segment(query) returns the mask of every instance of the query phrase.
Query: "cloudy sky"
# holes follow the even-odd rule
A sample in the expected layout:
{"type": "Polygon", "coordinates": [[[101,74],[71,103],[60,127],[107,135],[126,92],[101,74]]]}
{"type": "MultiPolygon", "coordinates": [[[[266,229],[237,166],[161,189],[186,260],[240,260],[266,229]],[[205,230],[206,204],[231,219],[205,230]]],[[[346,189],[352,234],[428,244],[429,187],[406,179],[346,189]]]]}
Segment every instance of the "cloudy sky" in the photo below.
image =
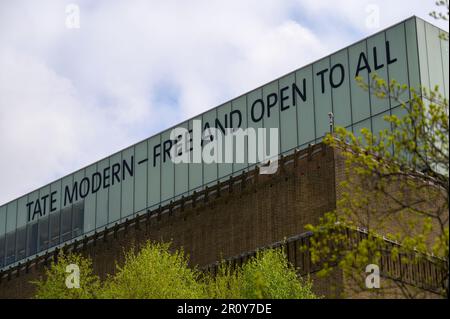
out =
{"type": "Polygon", "coordinates": [[[427,15],[434,7],[434,0],[203,0],[159,0],[32,1],[0,0],[0,205],[21,195],[91,163],[177,123],[306,64],[414,14],[424,18],[448,30],[448,25],[437,23],[427,15]],[[76,8],[79,8],[79,28],[72,28],[77,25],[76,8]]]}

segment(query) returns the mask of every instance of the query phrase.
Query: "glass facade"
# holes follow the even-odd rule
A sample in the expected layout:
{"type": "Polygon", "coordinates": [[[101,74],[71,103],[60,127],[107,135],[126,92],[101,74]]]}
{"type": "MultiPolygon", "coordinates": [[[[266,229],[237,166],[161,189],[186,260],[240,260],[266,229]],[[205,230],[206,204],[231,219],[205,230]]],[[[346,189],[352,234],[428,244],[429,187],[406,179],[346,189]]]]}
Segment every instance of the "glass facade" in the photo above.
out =
{"type": "MultiPolygon", "coordinates": [[[[388,81],[393,79],[414,87],[439,85],[448,99],[448,42],[439,39],[441,30],[417,18],[413,17],[315,62],[206,112],[177,126],[193,132],[194,120],[201,120],[202,130],[209,127],[224,128],[279,128],[279,153],[290,153],[296,148],[306,148],[308,144],[320,142],[329,129],[328,113],[333,112],[336,125],[352,129],[356,134],[364,127],[377,131],[389,128],[383,117],[390,114],[401,114],[401,108],[392,100],[380,100],[358,86],[355,80],[357,75],[366,80],[375,72],[388,81]]],[[[170,150],[174,142],[169,138],[172,128],[163,132],[0,207],[0,268],[7,267],[62,244],[122,222],[136,214],[165,204],[214,183],[252,168],[255,164],[249,162],[250,155],[246,148],[243,163],[188,163],[174,164],[170,159],[170,150]]]]}

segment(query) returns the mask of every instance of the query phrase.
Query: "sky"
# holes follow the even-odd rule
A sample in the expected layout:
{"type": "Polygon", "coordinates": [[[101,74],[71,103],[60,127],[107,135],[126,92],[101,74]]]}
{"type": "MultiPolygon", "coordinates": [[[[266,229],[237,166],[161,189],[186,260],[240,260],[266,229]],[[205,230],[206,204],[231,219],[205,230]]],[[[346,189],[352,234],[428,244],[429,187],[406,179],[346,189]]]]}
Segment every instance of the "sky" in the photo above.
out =
{"type": "Polygon", "coordinates": [[[434,9],[434,0],[268,0],[159,0],[101,0],[89,1],[39,0],[0,0],[0,205],[94,162],[163,130],[322,57],[413,15],[421,17],[448,31],[448,24],[439,23],[427,15],[434,9]]]}

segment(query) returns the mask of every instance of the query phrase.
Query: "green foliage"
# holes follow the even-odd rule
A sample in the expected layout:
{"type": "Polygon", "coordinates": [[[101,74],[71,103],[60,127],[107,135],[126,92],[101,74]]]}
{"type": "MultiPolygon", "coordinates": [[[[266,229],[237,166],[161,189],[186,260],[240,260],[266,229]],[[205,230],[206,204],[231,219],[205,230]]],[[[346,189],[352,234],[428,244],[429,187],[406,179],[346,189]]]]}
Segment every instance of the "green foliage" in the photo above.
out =
{"type": "Polygon", "coordinates": [[[312,287],[311,282],[304,280],[298,278],[294,268],[290,266],[283,252],[279,249],[273,249],[259,252],[256,257],[244,265],[240,274],[241,278],[241,293],[244,298],[258,299],[262,298],[267,299],[314,299],[318,298],[310,291],[312,287]]]}
{"type": "Polygon", "coordinates": [[[170,244],[164,243],[154,243],[148,242],[137,254],[132,250],[126,254],[126,260],[123,267],[117,266],[117,273],[106,280],[103,291],[100,295],[103,298],[149,299],[177,299],[182,298],[191,299],[204,297],[203,288],[197,281],[199,274],[197,270],[188,267],[187,259],[182,251],[177,251],[172,254],[169,250],[170,244]]]}
{"type": "Polygon", "coordinates": [[[216,276],[201,272],[195,268],[190,268],[186,257],[182,250],[170,252],[170,244],[149,242],[137,252],[133,249],[126,254],[124,266],[118,266],[115,274],[108,277],[102,282],[92,274],[92,265],[90,259],[74,254],[67,256],[61,254],[58,263],[53,263],[46,273],[46,278],[36,282],[37,288],[36,298],[104,298],[113,299],[117,298],[138,299],[165,298],[177,299],[214,298],[226,299],[233,298],[287,298],[306,299],[317,298],[311,290],[312,286],[311,282],[298,277],[294,268],[290,266],[282,250],[268,250],[260,252],[241,267],[233,270],[226,262],[222,263],[216,276]],[[68,289],[65,285],[66,275],[65,268],[69,263],[74,263],[80,266],[80,272],[81,288],[68,289]]]}
{"type": "MultiPolygon", "coordinates": [[[[397,102],[403,111],[403,116],[390,115],[384,118],[392,129],[373,134],[369,129],[362,129],[360,138],[344,128],[338,127],[333,134],[327,135],[324,141],[340,151],[345,160],[344,180],[339,186],[339,196],[336,210],[325,215],[317,225],[308,225],[307,229],[314,232],[311,250],[313,261],[324,265],[321,274],[326,275],[336,266],[340,266],[348,276],[364,273],[364,266],[373,263],[377,264],[382,255],[388,253],[396,258],[401,254],[403,263],[415,263],[428,256],[435,256],[448,261],[449,243],[448,213],[449,209],[449,112],[448,101],[440,94],[438,86],[431,90],[423,88],[420,93],[393,80],[389,84],[375,74],[369,84],[357,79],[360,86],[371,91],[376,96],[381,99],[390,99],[397,102]],[[359,229],[367,233],[367,237],[344,247],[338,243],[346,242],[346,229],[359,229]],[[382,236],[400,244],[388,252],[386,250],[385,240],[382,236]]],[[[442,290],[448,295],[448,284],[442,281],[442,290]]],[[[448,273],[448,262],[442,262],[443,272],[448,273]]]]}
{"type": "Polygon", "coordinates": [[[41,299],[84,299],[95,298],[100,288],[100,281],[99,277],[93,274],[91,260],[80,255],[76,254],[69,254],[65,255],[61,251],[58,256],[58,261],[52,263],[45,273],[45,279],[41,278],[37,281],[32,282],[36,285],[36,298],[41,299]],[[66,270],[66,267],[72,264],[78,265],[80,272],[80,288],[67,288],[66,283],[66,279],[69,274],[66,270]]]}

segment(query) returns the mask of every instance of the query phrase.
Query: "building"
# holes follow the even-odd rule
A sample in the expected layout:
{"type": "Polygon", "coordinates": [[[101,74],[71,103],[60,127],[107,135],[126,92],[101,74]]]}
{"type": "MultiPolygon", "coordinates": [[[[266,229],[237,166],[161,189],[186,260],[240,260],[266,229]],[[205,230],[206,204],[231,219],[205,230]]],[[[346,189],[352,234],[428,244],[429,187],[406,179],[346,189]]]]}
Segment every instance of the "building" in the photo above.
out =
{"type": "Polygon", "coordinates": [[[120,258],[120,248],[128,244],[116,238],[118,233],[132,225],[137,229],[133,240],[148,238],[167,240],[172,239],[176,246],[183,246],[192,257],[191,262],[205,266],[212,264],[220,257],[234,257],[291,237],[303,234],[305,224],[316,221],[320,215],[335,208],[338,156],[319,142],[329,130],[329,113],[334,114],[334,124],[352,129],[356,133],[365,126],[375,132],[386,128],[385,115],[394,114],[401,115],[401,108],[391,100],[380,100],[358,86],[353,78],[360,76],[367,81],[374,72],[388,81],[394,79],[415,88],[439,86],[444,96],[448,99],[448,42],[440,39],[441,30],[417,17],[412,17],[343,49],[175,126],[193,131],[195,120],[201,120],[202,128],[277,128],[281,171],[276,174],[254,178],[258,166],[249,160],[251,154],[246,149],[243,163],[173,163],[170,151],[175,144],[170,135],[172,128],[151,137],[10,202],[0,207],[0,296],[20,296],[27,284],[13,275],[28,274],[32,265],[44,263],[60,248],[69,246],[74,249],[83,247],[95,255],[94,265],[101,274],[113,271],[114,259],[120,258]],[[145,232],[138,231],[144,220],[147,224],[145,232]],[[244,189],[247,184],[253,187],[251,191],[244,189]],[[295,170],[286,166],[295,163],[295,170]],[[226,190],[228,197],[222,195],[226,190]]]}

